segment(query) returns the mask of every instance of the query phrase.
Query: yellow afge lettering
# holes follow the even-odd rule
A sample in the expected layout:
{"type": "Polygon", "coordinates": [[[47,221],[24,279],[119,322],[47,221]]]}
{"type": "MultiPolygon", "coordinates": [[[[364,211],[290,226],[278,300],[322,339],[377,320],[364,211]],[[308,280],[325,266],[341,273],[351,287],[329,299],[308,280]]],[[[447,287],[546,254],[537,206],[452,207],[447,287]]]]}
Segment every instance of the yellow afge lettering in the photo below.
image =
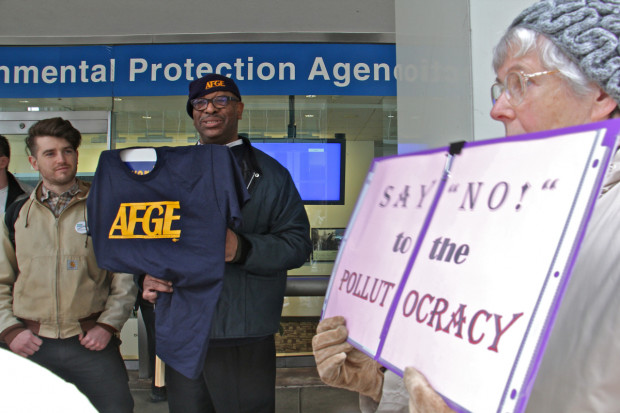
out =
{"type": "Polygon", "coordinates": [[[224,87],[225,85],[224,81],[222,80],[212,80],[214,81],[210,81],[206,82],[205,90],[208,89],[215,87],[224,87]]]}
{"type": "Polygon", "coordinates": [[[180,215],[175,215],[175,210],[180,209],[180,201],[162,201],[160,202],[128,203],[122,203],[119,208],[117,215],[110,229],[109,238],[121,239],[144,238],[170,238],[177,241],[181,234],[181,230],[172,230],[173,222],[180,220],[180,215]]]}

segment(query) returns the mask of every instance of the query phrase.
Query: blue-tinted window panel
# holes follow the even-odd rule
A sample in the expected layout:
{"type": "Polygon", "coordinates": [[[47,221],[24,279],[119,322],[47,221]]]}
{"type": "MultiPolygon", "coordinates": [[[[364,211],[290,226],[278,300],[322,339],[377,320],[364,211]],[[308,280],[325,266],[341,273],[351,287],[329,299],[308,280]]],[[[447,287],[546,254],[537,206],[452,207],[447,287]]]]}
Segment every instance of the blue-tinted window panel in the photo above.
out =
{"type": "Polygon", "coordinates": [[[305,204],[344,204],[345,147],[345,140],[313,141],[301,141],[297,140],[284,142],[280,140],[276,142],[252,142],[252,145],[276,159],[288,169],[299,192],[301,197],[305,204]]]}

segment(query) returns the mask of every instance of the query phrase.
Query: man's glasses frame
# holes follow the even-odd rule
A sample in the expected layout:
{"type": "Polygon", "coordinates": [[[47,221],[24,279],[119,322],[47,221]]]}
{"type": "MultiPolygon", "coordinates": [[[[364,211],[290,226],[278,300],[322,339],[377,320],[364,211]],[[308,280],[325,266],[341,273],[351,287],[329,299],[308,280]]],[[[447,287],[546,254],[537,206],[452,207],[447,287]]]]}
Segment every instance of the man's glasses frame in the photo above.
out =
{"type": "Polygon", "coordinates": [[[208,107],[209,103],[212,103],[214,107],[220,109],[226,107],[231,101],[236,102],[240,101],[238,98],[230,96],[218,96],[209,99],[207,98],[196,98],[191,100],[190,102],[193,108],[200,111],[204,110],[208,107]]]}

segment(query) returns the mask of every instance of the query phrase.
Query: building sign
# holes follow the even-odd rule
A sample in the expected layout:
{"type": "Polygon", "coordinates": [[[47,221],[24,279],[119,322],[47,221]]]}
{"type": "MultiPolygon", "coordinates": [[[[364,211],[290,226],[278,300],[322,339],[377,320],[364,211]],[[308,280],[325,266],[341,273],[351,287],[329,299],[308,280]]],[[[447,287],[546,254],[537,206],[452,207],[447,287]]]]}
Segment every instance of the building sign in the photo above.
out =
{"type": "MultiPolygon", "coordinates": [[[[0,47],[0,98],[43,97],[151,96],[186,95],[189,82],[208,73],[219,73],[233,78],[245,95],[302,95],[306,94],[339,95],[396,96],[396,78],[401,74],[411,76],[411,68],[401,69],[396,66],[395,45],[391,44],[164,44],[156,45],[83,46],[49,47],[0,47]]],[[[415,73],[429,77],[430,67],[415,68],[415,73]]],[[[439,70],[435,63],[433,71],[439,70]]]]}

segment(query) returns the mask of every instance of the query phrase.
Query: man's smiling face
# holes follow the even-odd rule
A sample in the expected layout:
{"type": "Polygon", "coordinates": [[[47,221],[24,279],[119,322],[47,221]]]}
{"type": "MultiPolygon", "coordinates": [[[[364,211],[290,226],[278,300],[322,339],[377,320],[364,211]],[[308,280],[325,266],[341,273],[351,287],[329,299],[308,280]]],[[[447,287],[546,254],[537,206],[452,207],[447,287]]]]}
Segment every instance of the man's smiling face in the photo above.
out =
{"type": "MultiPolygon", "coordinates": [[[[223,145],[238,139],[238,121],[242,118],[242,114],[244,106],[243,102],[235,101],[229,101],[227,106],[220,108],[215,107],[210,101],[206,109],[200,110],[193,109],[193,117],[194,125],[200,136],[202,144],[219,144],[223,145]]],[[[235,97],[232,93],[225,91],[218,91],[202,96],[202,98],[211,99],[218,96],[228,96],[235,97]]]]}

